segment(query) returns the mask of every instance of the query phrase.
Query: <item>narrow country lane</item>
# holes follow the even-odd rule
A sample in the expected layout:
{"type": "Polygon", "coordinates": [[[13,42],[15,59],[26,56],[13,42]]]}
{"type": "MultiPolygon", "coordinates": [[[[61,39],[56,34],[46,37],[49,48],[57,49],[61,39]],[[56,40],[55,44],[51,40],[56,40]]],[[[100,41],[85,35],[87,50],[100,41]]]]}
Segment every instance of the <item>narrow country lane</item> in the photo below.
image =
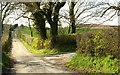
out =
{"type": "Polygon", "coordinates": [[[13,39],[13,46],[11,54],[14,59],[15,57],[15,62],[13,70],[13,73],[74,73],[74,71],[68,69],[63,66],[65,62],[69,61],[72,57],[73,55],[74,57],[75,53],[59,54],[53,55],[36,55],[32,54],[29,52],[28,51],[22,43],[17,39],[13,39]]]}

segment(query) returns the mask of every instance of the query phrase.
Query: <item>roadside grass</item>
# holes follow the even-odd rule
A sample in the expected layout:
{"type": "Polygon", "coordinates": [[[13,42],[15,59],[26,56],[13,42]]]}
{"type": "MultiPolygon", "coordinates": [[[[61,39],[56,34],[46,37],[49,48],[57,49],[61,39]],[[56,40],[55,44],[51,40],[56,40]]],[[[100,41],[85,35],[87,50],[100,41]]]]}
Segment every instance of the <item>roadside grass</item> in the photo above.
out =
{"type": "Polygon", "coordinates": [[[26,42],[21,39],[20,40],[25,46],[29,51],[30,52],[34,54],[57,54],[58,52],[58,50],[56,49],[51,49],[53,50],[47,49],[42,49],[38,50],[33,48],[26,43],[26,42]]]}
{"type": "Polygon", "coordinates": [[[66,63],[66,66],[70,68],[76,69],[83,72],[92,73],[118,73],[118,61],[115,57],[114,59],[112,55],[109,55],[105,57],[92,57],[91,55],[87,54],[78,53],[77,55],[73,57],[71,61],[66,63]]]}
{"type": "Polygon", "coordinates": [[[60,48],[48,49],[50,48],[39,49],[39,50],[34,48],[26,43],[24,40],[20,39],[20,40],[23,44],[28,50],[30,52],[34,54],[54,54],[63,53],[64,51],[64,53],[68,52],[66,53],[71,52],[75,52],[76,51],[76,47],[71,45],[72,46],[67,47],[69,46],[65,47],[67,46],[58,47],[60,48]]]}

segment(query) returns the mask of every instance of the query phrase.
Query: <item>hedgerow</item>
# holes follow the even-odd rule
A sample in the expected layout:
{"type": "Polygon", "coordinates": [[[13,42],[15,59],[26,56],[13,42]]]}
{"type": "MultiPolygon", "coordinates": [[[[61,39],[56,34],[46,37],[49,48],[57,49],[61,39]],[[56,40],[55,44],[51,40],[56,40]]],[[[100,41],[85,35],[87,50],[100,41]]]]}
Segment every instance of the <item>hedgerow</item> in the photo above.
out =
{"type": "Polygon", "coordinates": [[[113,56],[118,58],[119,53],[118,55],[119,48],[118,45],[119,41],[118,40],[119,37],[118,36],[118,31],[116,30],[112,30],[106,29],[108,30],[104,30],[95,32],[89,32],[82,34],[77,35],[77,50],[83,53],[90,54],[93,56],[100,56],[113,55],[113,56]]]}

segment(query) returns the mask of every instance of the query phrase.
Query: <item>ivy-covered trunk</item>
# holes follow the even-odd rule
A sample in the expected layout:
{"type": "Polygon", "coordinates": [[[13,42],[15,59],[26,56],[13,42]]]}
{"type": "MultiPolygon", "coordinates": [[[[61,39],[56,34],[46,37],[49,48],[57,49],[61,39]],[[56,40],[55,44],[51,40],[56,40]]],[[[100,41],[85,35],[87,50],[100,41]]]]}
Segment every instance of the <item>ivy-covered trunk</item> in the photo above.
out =
{"type": "Polygon", "coordinates": [[[58,43],[56,41],[56,37],[58,34],[58,23],[56,22],[55,24],[54,22],[52,26],[51,24],[51,47],[54,48],[56,43],[58,43]]]}
{"type": "Polygon", "coordinates": [[[48,3],[49,7],[47,7],[49,8],[45,7],[46,13],[45,11],[46,14],[45,15],[48,22],[50,25],[51,29],[50,33],[51,31],[51,48],[55,48],[55,46],[57,42],[56,43],[56,38],[58,34],[58,27],[59,13],[60,9],[65,5],[65,2],[58,2],[54,3],[50,2],[48,3]]]}
{"type": "Polygon", "coordinates": [[[38,32],[39,34],[40,32],[40,36],[43,40],[47,39],[46,31],[45,24],[45,20],[44,16],[41,11],[38,11],[33,14],[33,15],[35,19],[35,22],[36,28],[38,32]]]}
{"type": "Polygon", "coordinates": [[[59,12],[61,8],[65,5],[65,2],[61,2],[61,3],[58,2],[55,6],[55,7],[53,11],[53,16],[54,14],[53,18],[53,22],[51,26],[51,38],[52,36],[51,43],[53,48],[54,48],[57,42],[56,41],[57,38],[56,38],[58,34],[58,26],[59,16],[59,12]]]}
{"type": "Polygon", "coordinates": [[[28,19],[29,23],[29,26],[31,37],[33,37],[33,34],[32,29],[30,23],[30,19],[28,19]]]}
{"type": "Polygon", "coordinates": [[[70,25],[72,29],[72,33],[75,33],[76,32],[75,19],[74,11],[75,3],[73,2],[71,2],[70,9],[70,25]]]}

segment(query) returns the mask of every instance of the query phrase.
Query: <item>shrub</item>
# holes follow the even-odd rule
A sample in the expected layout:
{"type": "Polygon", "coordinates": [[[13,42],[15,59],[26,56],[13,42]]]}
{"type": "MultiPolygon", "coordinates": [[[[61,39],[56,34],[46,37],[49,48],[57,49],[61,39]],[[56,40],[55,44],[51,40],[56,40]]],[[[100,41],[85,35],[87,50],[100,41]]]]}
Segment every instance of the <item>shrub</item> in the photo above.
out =
{"type": "Polygon", "coordinates": [[[60,35],[56,37],[56,41],[55,48],[61,51],[62,52],[72,52],[76,50],[76,35],[60,35]]]}
{"type": "Polygon", "coordinates": [[[77,50],[78,50],[83,53],[87,53],[86,54],[88,53],[92,55],[98,56],[107,55],[114,55],[116,58],[118,55],[118,49],[119,51],[118,46],[118,32],[115,30],[102,30],[104,31],[92,32],[93,31],[82,34],[77,35],[77,50]]]}
{"type": "Polygon", "coordinates": [[[74,35],[60,35],[58,36],[57,37],[57,43],[56,44],[60,46],[65,46],[74,45],[75,47],[76,43],[76,36],[74,35]]]}
{"type": "Polygon", "coordinates": [[[50,39],[46,39],[44,42],[44,48],[49,49],[50,47],[50,39]]]}
{"type": "MultiPolygon", "coordinates": [[[[55,48],[63,48],[66,47],[64,48],[70,47],[74,47],[75,49],[76,45],[76,39],[75,35],[59,35],[61,36],[57,36],[56,39],[56,44],[55,48]]],[[[34,38],[32,42],[31,46],[37,49],[49,48],[47,49],[51,48],[50,43],[51,45],[51,39],[49,38],[45,40],[43,40],[40,38],[34,38]]]]}
{"type": "Polygon", "coordinates": [[[2,52],[2,64],[0,61],[1,65],[2,66],[3,66],[7,65],[10,60],[10,58],[6,53],[2,52]]]}
{"type": "Polygon", "coordinates": [[[50,48],[50,40],[49,39],[43,40],[40,38],[34,38],[31,44],[32,47],[37,49],[50,48]]]}
{"type": "Polygon", "coordinates": [[[3,44],[2,48],[2,52],[3,50],[6,54],[7,53],[11,50],[11,45],[9,41],[7,41],[3,44]]]}
{"type": "Polygon", "coordinates": [[[33,48],[37,48],[37,47],[38,43],[37,45],[38,41],[38,38],[34,38],[31,44],[31,45],[33,48]]]}
{"type": "Polygon", "coordinates": [[[21,41],[31,53],[36,54],[54,54],[58,53],[58,50],[54,49],[50,49],[52,50],[48,49],[41,49],[39,50],[34,48],[30,46],[24,41],[21,39],[21,41]]]}

